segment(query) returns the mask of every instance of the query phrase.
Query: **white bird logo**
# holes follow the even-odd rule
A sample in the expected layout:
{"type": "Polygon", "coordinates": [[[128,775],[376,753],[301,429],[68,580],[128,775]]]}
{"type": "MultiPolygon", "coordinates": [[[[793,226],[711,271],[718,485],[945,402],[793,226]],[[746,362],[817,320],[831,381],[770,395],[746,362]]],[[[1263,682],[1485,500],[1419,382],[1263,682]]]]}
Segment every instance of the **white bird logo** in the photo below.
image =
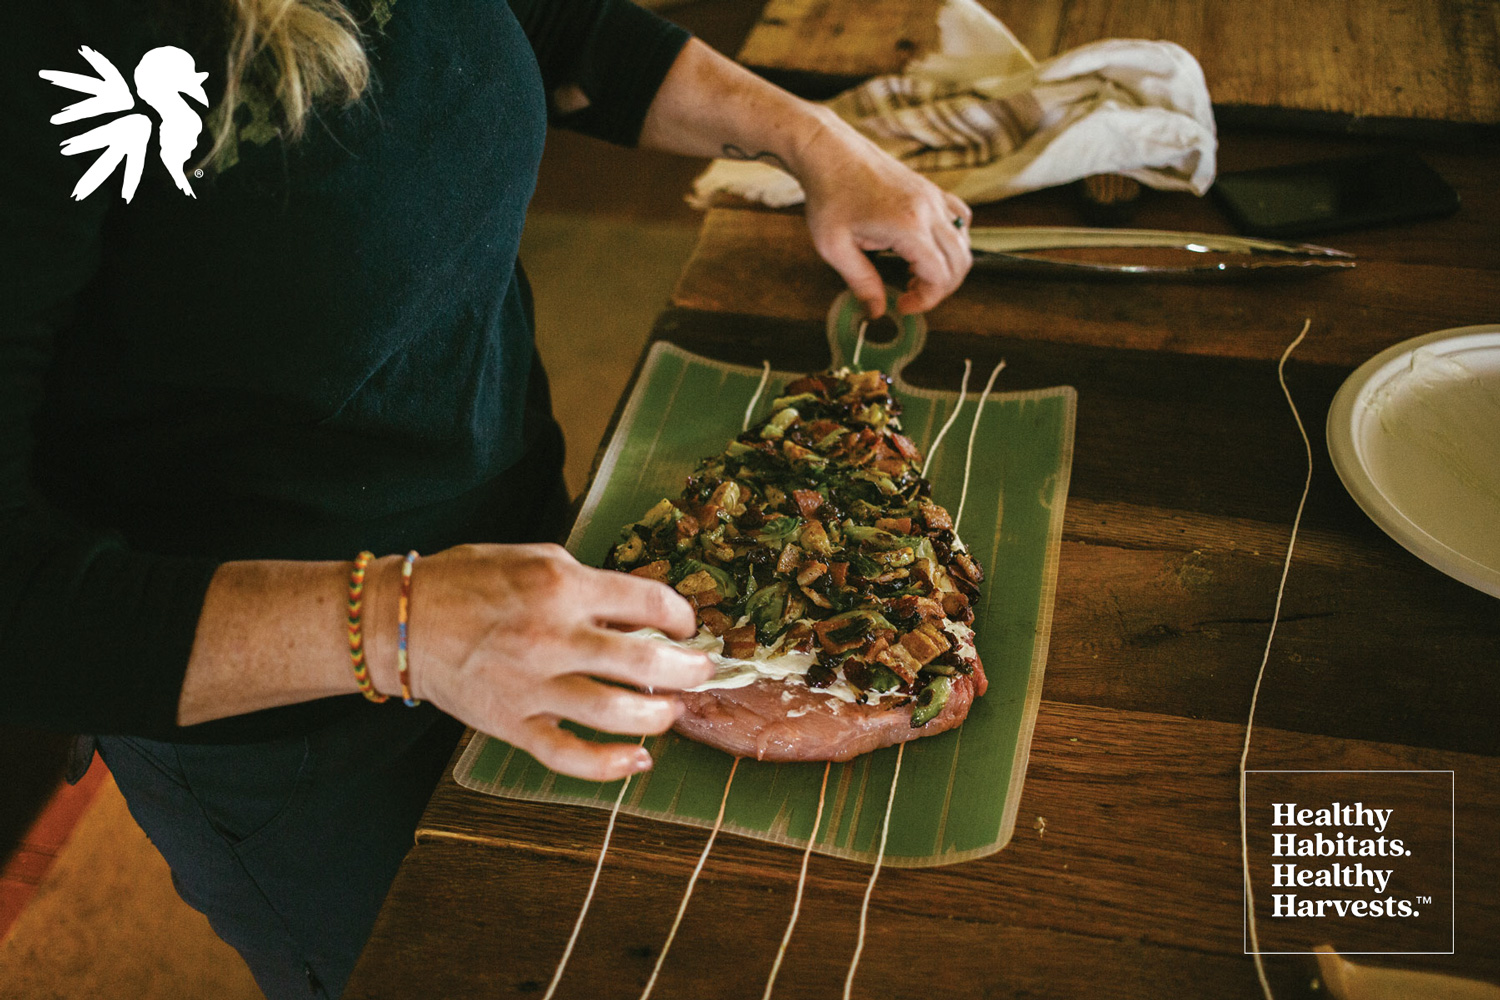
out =
{"type": "MultiPolygon", "coordinates": [[[[191,197],[195,196],[183,169],[197,145],[203,127],[200,115],[183,99],[189,96],[207,108],[208,100],[202,85],[209,73],[197,71],[192,55],[175,46],[162,46],[144,53],[134,71],[136,95],[160,116],[159,156],[179,190],[191,197]]],[[[91,194],[124,162],[121,196],[128,204],[132,199],[143,172],[152,126],[151,118],[138,111],[115,119],[61,142],[61,153],[69,156],[93,150],[103,150],[74,186],[72,197],[79,201],[91,194]]],[[[40,70],[38,76],[60,87],[93,96],[67,106],[49,120],[59,125],[107,114],[132,111],[135,101],[122,75],[106,57],[85,45],[78,50],[99,76],[95,77],[55,70],[40,70]]]]}

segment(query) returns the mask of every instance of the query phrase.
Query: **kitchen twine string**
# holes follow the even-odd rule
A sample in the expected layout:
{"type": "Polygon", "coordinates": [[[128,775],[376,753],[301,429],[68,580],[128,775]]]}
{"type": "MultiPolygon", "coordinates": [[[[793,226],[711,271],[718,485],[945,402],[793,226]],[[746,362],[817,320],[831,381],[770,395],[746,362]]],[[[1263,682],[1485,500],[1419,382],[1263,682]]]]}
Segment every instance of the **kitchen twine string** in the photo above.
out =
{"type": "Polygon", "coordinates": [[[742,432],[748,430],[754,409],[766,386],[772,369],[768,360],[763,360],[761,377],[756,389],[746,408],[742,423],[742,432]]]}
{"type": "Polygon", "coordinates": [[[925,478],[935,455],[948,431],[956,420],[966,398],[967,388],[972,369],[972,359],[965,359],[963,375],[958,400],[952,412],[944,423],[930,446],[920,475],[925,478]]]}
{"type": "Polygon", "coordinates": [[[1246,792],[1246,769],[1258,697],[1278,623],[1285,589],[1301,519],[1310,490],[1313,471],[1313,455],[1307,432],[1285,380],[1285,365],[1292,352],[1304,339],[1310,328],[1310,319],[1306,319],[1301,331],[1283,352],[1278,365],[1278,380],[1303,440],[1307,465],[1306,477],[1289,538],[1270,627],[1253,691],[1239,766],[1239,815],[1243,885],[1246,899],[1248,928],[1253,959],[1259,983],[1266,1000],[1274,1000],[1259,948],[1254,899],[1249,867],[1248,850],[1246,792]]]}
{"type": "Polygon", "coordinates": [[[868,325],[868,319],[861,322],[858,330],[855,348],[850,363],[850,367],[858,368],[862,351],[865,341],[865,336],[868,325]]]}
{"type": "Polygon", "coordinates": [[[763,995],[762,1000],[770,1000],[776,979],[799,916],[806,880],[809,859],[821,825],[826,794],[827,783],[831,768],[831,761],[827,761],[823,775],[814,826],[803,854],[792,913],[776,955],[763,995]]]}
{"type": "Polygon", "coordinates": [[[975,440],[984,405],[993,388],[997,377],[1006,366],[1006,362],[1002,359],[993,368],[977,403],[966,451],[965,468],[963,482],[958,509],[953,518],[953,533],[957,535],[965,506],[970,478],[975,440]]]}
{"type": "MultiPolygon", "coordinates": [[[[610,813],[604,838],[585,898],[553,977],[542,1000],[551,1000],[563,975],[595,893],[596,888],[621,805],[634,774],[625,777],[610,813]]],[[[644,746],[645,738],[644,734],[638,742],[637,746],[644,746]]]]}
{"type": "Polygon", "coordinates": [[[666,940],[662,948],[647,984],[641,995],[639,1000],[648,1000],[682,920],[697,880],[721,828],[730,791],[738,765],[743,758],[736,756],[727,779],[717,816],[709,837],[693,871],[666,940]]]}
{"type": "Polygon", "coordinates": [[[862,902],[856,948],[847,973],[843,993],[843,1000],[850,1000],[854,981],[866,941],[868,910],[874,888],[883,864],[896,789],[906,742],[899,744],[882,827],[878,851],[862,902]]]}
{"type": "MultiPolygon", "coordinates": [[[[906,742],[899,745],[882,827],[878,851],[862,902],[856,948],[846,976],[843,1000],[850,1000],[857,969],[866,943],[868,910],[873,891],[883,865],[891,816],[906,742]]],[[[958,514],[953,519],[953,530],[956,536],[963,511],[963,499],[967,493],[971,473],[974,444],[983,408],[993,388],[997,375],[1006,367],[1003,359],[992,370],[977,404],[967,446],[963,484],[958,514]]],[[[965,386],[970,367],[966,361],[965,386]]],[[[936,441],[932,451],[936,451],[936,441]]]]}

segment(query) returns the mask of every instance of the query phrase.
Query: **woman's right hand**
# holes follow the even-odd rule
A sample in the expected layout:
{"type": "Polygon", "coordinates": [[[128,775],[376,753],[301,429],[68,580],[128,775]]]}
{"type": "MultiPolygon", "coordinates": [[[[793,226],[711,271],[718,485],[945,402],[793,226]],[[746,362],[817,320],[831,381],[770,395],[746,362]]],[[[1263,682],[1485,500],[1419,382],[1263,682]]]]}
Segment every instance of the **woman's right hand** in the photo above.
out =
{"type": "MultiPolygon", "coordinates": [[[[647,750],[631,743],[594,744],[558,726],[565,719],[606,732],[635,735],[662,733],[671,727],[683,708],[670,692],[700,684],[713,674],[707,655],[624,632],[650,626],[677,638],[690,637],[697,630],[693,607],[667,585],[626,574],[586,567],[555,545],[464,545],[420,559],[414,568],[409,619],[409,675],[414,696],[431,702],[470,726],[523,748],[552,770],[598,781],[613,780],[651,767],[647,750]]],[[[400,559],[385,559],[379,563],[375,601],[391,610],[366,617],[366,643],[375,682],[382,692],[396,691],[394,608],[400,585],[400,559]]]]}

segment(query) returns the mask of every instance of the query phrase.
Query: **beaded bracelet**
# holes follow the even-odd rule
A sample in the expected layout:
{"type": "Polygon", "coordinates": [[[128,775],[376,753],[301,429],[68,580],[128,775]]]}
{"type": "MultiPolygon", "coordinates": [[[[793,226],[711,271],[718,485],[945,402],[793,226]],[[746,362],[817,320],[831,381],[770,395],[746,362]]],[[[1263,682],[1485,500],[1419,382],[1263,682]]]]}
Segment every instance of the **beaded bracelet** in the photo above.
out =
{"type": "Polygon", "coordinates": [[[414,707],[422,703],[412,697],[409,681],[408,640],[408,626],[413,569],[418,553],[414,550],[408,552],[403,562],[401,587],[398,605],[398,632],[397,667],[403,701],[407,707],[414,707]]]}
{"type": "Polygon", "coordinates": [[[354,675],[360,692],[369,700],[376,703],[387,701],[387,696],[376,691],[370,679],[363,646],[362,623],[363,593],[366,571],[374,553],[369,551],[363,551],[356,557],[349,579],[347,603],[347,622],[349,651],[354,675]]]}

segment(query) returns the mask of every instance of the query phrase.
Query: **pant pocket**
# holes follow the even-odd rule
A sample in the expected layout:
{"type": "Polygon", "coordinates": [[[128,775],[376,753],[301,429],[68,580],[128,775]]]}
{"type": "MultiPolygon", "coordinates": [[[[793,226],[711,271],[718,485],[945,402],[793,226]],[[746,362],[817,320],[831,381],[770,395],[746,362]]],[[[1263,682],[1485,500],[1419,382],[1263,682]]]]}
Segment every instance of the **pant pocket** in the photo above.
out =
{"type": "Polygon", "coordinates": [[[238,850],[271,833],[289,814],[293,814],[312,782],[314,759],[308,739],[297,738],[250,746],[211,746],[177,745],[176,750],[181,771],[193,796],[197,799],[211,828],[238,850]]]}

